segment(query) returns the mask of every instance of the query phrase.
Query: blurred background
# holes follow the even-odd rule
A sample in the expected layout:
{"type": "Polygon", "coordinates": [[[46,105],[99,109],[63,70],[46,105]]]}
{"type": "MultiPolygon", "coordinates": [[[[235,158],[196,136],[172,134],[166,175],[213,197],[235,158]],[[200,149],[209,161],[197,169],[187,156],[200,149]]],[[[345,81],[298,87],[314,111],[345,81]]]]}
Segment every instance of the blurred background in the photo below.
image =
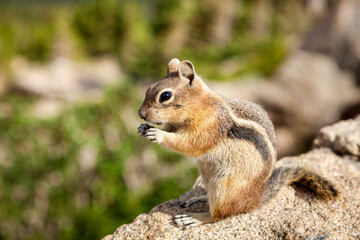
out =
{"type": "Polygon", "coordinates": [[[226,96],[244,98],[262,105],[269,113],[275,124],[281,148],[280,156],[296,154],[306,151],[311,147],[311,141],[320,127],[344,119],[353,117],[360,113],[360,6],[357,0],[182,0],[95,0],[91,1],[1,0],[0,6],[0,239],[99,239],[115,231],[119,225],[130,222],[139,214],[148,211],[157,204],[178,196],[191,187],[198,175],[194,161],[165,150],[140,138],[135,130],[141,122],[137,115],[147,86],[165,76],[168,61],[174,57],[192,61],[198,73],[217,91],[226,96]]]}

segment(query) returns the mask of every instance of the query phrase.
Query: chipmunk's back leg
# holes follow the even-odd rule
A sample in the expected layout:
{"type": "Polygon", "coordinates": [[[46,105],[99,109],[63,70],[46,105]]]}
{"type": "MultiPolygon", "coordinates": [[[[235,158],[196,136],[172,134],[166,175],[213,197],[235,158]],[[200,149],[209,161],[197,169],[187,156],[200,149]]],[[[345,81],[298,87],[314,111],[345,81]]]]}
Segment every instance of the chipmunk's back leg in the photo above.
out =
{"type": "Polygon", "coordinates": [[[258,206],[261,200],[262,190],[264,189],[265,183],[257,182],[256,179],[250,182],[243,180],[239,179],[240,176],[218,178],[217,183],[213,185],[209,184],[208,192],[209,204],[211,215],[213,220],[220,220],[230,216],[238,215],[239,214],[249,212],[258,206]]]}
{"type": "Polygon", "coordinates": [[[253,209],[259,204],[261,197],[261,192],[257,190],[262,189],[260,183],[256,187],[251,183],[240,180],[238,175],[237,177],[224,176],[216,179],[216,184],[214,184],[210,181],[208,185],[208,199],[210,210],[209,212],[201,213],[191,213],[176,215],[174,219],[176,225],[184,228],[191,227],[224,219],[227,217],[232,216],[251,211],[253,209]]]}

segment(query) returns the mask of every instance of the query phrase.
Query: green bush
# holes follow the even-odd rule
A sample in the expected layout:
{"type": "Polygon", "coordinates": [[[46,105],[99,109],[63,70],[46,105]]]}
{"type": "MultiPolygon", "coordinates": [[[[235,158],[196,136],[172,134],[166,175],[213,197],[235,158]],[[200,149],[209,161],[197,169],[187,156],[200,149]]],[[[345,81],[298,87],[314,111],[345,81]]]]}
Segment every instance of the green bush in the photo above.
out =
{"type": "Polygon", "coordinates": [[[270,13],[266,23],[268,32],[263,36],[259,36],[253,27],[257,1],[244,1],[239,5],[231,30],[231,37],[225,45],[215,43],[212,38],[212,21],[216,13],[216,8],[208,6],[211,1],[175,1],[155,0],[151,1],[109,0],[94,0],[62,3],[58,2],[35,4],[24,3],[20,5],[0,3],[0,61],[6,65],[15,55],[23,55],[31,60],[42,61],[48,60],[54,57],[55,42],[59,40],[59,36],[67,36],[66,42],[72,46],[76,56],[82,53],[84,57],[97,57],[105,55],[110,55],[117,58],[126,72],[137,78],[150,78],[155,80],[165,74],[167,62],[172,58],[188,59],[196,63],[199,72],[213,79],[230,79],[249,74],[254,74],[264,76],[270,75],[287,53],[286,38],[288,26],[281,19],[288,18],[290,6],[297,4],[292,1],[283,3],[269,9],[270,13]],[[230,73],[225,72],[220,68],[223,63],[232,58],[243,59],[239,61],[238,67],[230,73]],[[68,26],[64,29],[61,24],[68,26]]]}
{"type": "Polygon", "coordinates": [[[58,117],[48,120],[35,119],[31,114],[32,104],[38,99],[19,95],[6,95],[0,99],[0,108],[9,109],[0,115],[0,127],[2,131],[0,138],[0,239],[98,239],[113,232],[121,224],[131,222],[139,213],[147,212],[155,205],[178,196],[192,185],[197,175],[197,169],[178,156],[155,146],[156,163],[176,170],[167,176],[153,179],[146,188],[135,190],[129,187],[125,179],[131,159],[138,158],[150,144],[136,136],[136,129],[129,130],[119,113],[124,108],[133,109],[133,115],[141,102],[136,98],[137,90],[135,84],[143,80],[157,80],[165,74],[167,62],[174,57],[191,60],[199,73],[207,78],[222,80],[234,79],[248,75],[270,76],[288,52],[287,42],[295,34],[299,34],[305,21],[300,1],[258,1],[242,0],[236,9],[230,39],[224,44],[216,44],[213,38],[212,21],[218,8],[209,5],[222,3],[218,1],[201,0],[197,1],[153,0],[149,1],[131,0],[53,1],[26,2],[0,1],[0,71],[7,70],[15,56],[22,55],[32,61],[45,62],[56,56],[56,47],[59,42],[67,44],[71,52],[69,57],[79,57],[88,59],[109,55],[115,57],[128,78],[124,84],[115,85],[107,89],[104,101],[96,104],[83,103],[64,110],[58,117]],[[257,8],[260,2],[268,4],[268,16],[262,24],[266,25],[265,34],[258,34],[255,30],[257,8]],[[110,148],[106,137],[109,127],[120,139],[110,148]],[[223,67],[229,63],[233,66],[231,70],[223,67]]]}
{"type": "Polygon", "coordinates": [[[234,19],[235,23],[232,29],[232,37],[226,45],[219,45],[213,42],[211,28],[215,10],[208,7],[208,1],[174,1],[156,0],[147,2],[119,0],[106,0],[104,1],[95,1],[90,4],[81,4],[76,8],[72,22],[74,33],[81,41],[81,45],[89,56],[108,54],[115,55],[128,72],[134,76],[141,78],[145,77],[158,78],[165,73],[166,64],[171,58],[190,59],[197,64],[199,72],[214,79],[227,79],[250,74],[269,76],[287,53],[281,26],[276,17],[282,9],[273,8],[270,15],[269,32],[265,37],[259,37],[252,29],[253,16],[256,2],[246,2],[237,10],[238,14],[234,19]],[[231,74],[223,73],[219,67],[221,63],[233,57],[245,59],[250,61],[240,61],[237,69],[231,74]],[[172,34],[181,39],[171,39],[172,34]],[[180,34],[187,34],[187,36],[176,35],[176,31],[180,34]]]}
{"type": "MultiPolygon", "coordinates": [[[[126,83],[108,90],[104,102],[97,104],[82,104],[64,111],[59,117],[51,120],[41,120],[33,118],[29,113],[33,100],[19,96],[8,96],[1,101],[11,106],[11,114],[0,119],[0,128],[3,129],[0,141],[2,147],[1,154],[9,154],[0,165],[0,198],[1,208],[0,215],[1,239],[98,239],[113,232],[120,224],[129,223],[140,213],[147,212],[155,205],[178,196],[192,185],[197,174],[195,167],[181,167],[175,176],[161,178],[143,189],[136,191],[128,187],[124,180],[130,158],[140,156],[149,143],[138,136],[135,129],[128,131],[119,113],[121,108],[139,106],[140,102],[135,98],[134,85],[126,83]],[[115,146],[109,148],[105,137],[108,126],[119,136],[120,140],[115,146]],[[94,158],[84,162],[83,158],[90,155],[94,158]]],[[[166,161],[171,156],[158,148],[156,157],[161,164],[175,164],[174,160],[166,161]]]]}
{"type": "Polygon", "coordinates": [[[113,0],[106,0],[102,1],[92,1],[89,3],[84,3],[77,7],[72,20],[72,24],[75,31],[81,38],[81,44],[90,55],[95,56],[107,54],[116,54],[119,52],[120,48],[125,40],[126,25],[122,8],[123,3],[121,1],[113,0]]]}
{"type": "Polygon", "coordinates": [[[17,55],[25,55],[29,60],[42,61],[48,60],[52,55],[53,46],[56,32],[55,26],[54,13],[53,9],[45,6],[34,6],[24,3],[24,6],[15,5],[0,3],[0,23],[0,63],[7,65],[12,58],[17,55]]]}
{"type": "Polygon", "coordinates": [[[151,54],[153,53],[154,41],[147,19],[143,16],[142,8],[139,1],[103,0],[105,1],[94,1],[89,4],[84,2],[78,6],[74,12],[71,22],[74,33],[80,40],[81,45],[89,56],[100,56],[108,54],[117,57],[128,72],[134,74],[146,70],[146,74],[153,74],[152,68],[149,69],[147,65],[155,60],[151,54]]]}

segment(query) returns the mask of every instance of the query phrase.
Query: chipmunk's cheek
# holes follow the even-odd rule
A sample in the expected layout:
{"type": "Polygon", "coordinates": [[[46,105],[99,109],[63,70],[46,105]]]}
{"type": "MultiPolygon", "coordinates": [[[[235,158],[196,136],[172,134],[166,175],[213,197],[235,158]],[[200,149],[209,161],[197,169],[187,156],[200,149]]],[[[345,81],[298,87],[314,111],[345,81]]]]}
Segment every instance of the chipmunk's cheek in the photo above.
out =
{"type": "Polygon", "coordinates": [[[164,121],[163,114],[157,110],[149,112],[148,117],[147,119],[153,123],[159,125],[163,123],[164,121]]]}
{"type": "Polygon", "coordinates": [[[146,120],[147,122],[154,123],[156,122],[156,114],[154,114],[155,112],[151,110],[149,110],[147,111],[146,120]]]}

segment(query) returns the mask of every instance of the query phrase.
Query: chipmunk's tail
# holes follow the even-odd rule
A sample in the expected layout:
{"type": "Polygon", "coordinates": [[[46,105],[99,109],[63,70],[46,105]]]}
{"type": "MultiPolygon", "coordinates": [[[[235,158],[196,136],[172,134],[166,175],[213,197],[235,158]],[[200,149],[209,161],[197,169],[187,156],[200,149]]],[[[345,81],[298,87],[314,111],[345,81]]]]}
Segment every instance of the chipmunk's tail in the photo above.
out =
{"type": "Polygon", "coordinates": [[[280,167],[276,168],[271,176],[265,189],[263,200],[265,202],[269,200],[275,196],[279,190],[283,185],[295,185],[303,187],[312,192],[321,199],[326,200],[330,200],[335,199],[339,196],[339,192],[335,189],[334,185],[327,180],[320,176],[304,168],[300,167],[280,167]]]}

